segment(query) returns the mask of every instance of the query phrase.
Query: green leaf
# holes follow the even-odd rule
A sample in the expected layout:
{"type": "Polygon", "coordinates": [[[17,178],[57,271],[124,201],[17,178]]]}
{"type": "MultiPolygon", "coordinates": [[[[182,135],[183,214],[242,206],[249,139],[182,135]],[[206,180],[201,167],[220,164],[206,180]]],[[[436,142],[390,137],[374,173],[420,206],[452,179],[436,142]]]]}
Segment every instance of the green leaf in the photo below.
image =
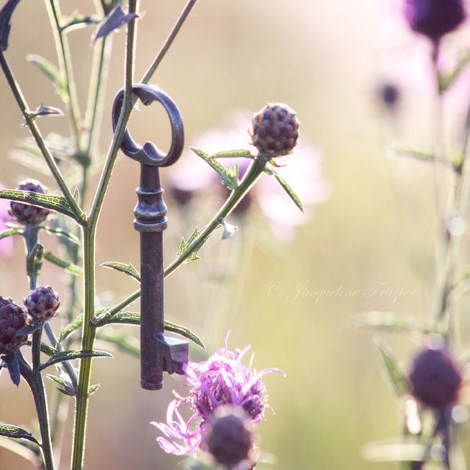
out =
{"type": "Polygon", "coordinates": [[[118,262],[110,261],[112,262],[106,262],[101,264],[101,266],[108,268],[110,268],[120,272],[124,273],[133,278],[139,282],[141,278],[140,274],[136,268],[131,264],[127,264],[118,262]]]}
{"type": "Polygon", "coordinates": [[[58,94],[65,103],[68,98],[67,87],[66,89],[65,83],[57,67],[49,61],[43,57],[39,55],[33,54],[29,54],[26,58],[27,61],[37,67],[53,84],[58,94]]]}
{"type": "Polygon", "coordinates": [[[416,331],[425,334],[434,333],[438,333],[438,331],[434,325],[429,321],[419,317],[399,314],[392,312],[372,311],[364,314],[359,314],[354,317],[355,326],[359,328],[378,329],[390,330],[400,332],[405,332],[416,331]]]}
{"type": "Polygon", "coordinates": [[[140,357],[140,349],[137,340],[124,334],[109,334],[101,332],[97,332],[97,338],[101,340],[109,343],[114,345],[120,350],[128,353],[136,357],[140,357]]]}
{"type": "MultiPolygon", "coordinates": [[[[181,256],[189,247],[200,234],[203,231],[201,231],[196,228],[187,240],[183,237],[181,242],[177,251],[177,256],[181,256]]],[[[197,250],[195,250],[188,256],[184,262],[185,263],[191,262],[196,260],[200,258],[197,254],[197,250]]]]}
{"type": "Polygon", "coordinates": [[[199,149],[191,147],[191,151],[192,150],[201,158],[205,161],[218,173],[221,178],[223,183],[227,188],[231,190],[235,190],[238,186],[238,170],[237,168],[234,170],[226,167],[220,163],[215,159],[211,157],[206,153],[199,149]]]}
{"type": "Polygon", "coordinates": [[[398,359],[393,350],[382,340],[377,340],[376,345],[379,351],[382,364],[383,363],[385,375],[392,387],[398,397],[401,397],[409,393],[408,380],[403,372],[398,359]]]}
{"type": "MultiPolygon", "coordinates": [[[[108,318],[105,316],[102,320],[97,322],[97,326],[101,327],[108,324],[124,324],[140,326],[140,314],[133,312],[120,312],[108,318]]],[[[168,321],[164,321],[164,330],[172,332],[178,334],[192,341],[200,347],[205,348],[205,346],[201,339],[189,329],[168,321]]]]}
{"type": "Polygon", "coordinates": [[[48,227],[50,226],[42,228],[48,233],[65,239],[71,242],[76,245],[80,245],[80,241],[78,237],[72,233],[60,227],[55,228],[53,227],[48,227]]]}
{"type": "Polygon", "coordinates": [[[41,194],[41,193],[18,190],[2,189],[4,190],[0,190],[0,199],[4,199],[13,200],[49,209],[62,213],[78,221],[77,217],[64,197],[52,195],[41,194]]]}
{"type": "Polygon", "coordinates": [[[466,50],[462,55],[454,69],[450,73],[444,74],[439,75],[439,89],[441,93],[447,91],[455,82],[460,76],[470,62],[470,50],[466,50]]]}
{"type": "Polygon", "coordinates": [[[213,154],[211,154],[209,158],[213,159],[226,158],[247,158],[254,159],[255,157],[249,150],[245,149],[237,149],[235,150],[230,150],[217,152],[213,154]]]}
{"type": "Polygon", "coordinates": [[[304,211],[302,202],[291,186],[272,168],[265,168],[263,171],[271,175],[273,175],[280,185],[296,205],[302,212],[304,211]]]}
{"type": "Polygon", "coordinates": [[[21,228],[17,227],[13,227],[2,232],[0,232],[0,240],[8,237],[18,235],[22,235],[24,232],[25,231],[21,228]]]}
{"type": "Polygon", "coordinates": [[[0,436],[17,439],[24,439],[35,443],[39,445],[39,443],[32,435],[32,434],[21,428],[12,425],[4,424],[0,424],[0,436]]]}
{"type": "Polygon", "coordinates": [[[75,392],[72,385],[71,385],[70,381],[65,380],[57,376],[49,374],[46,374],[46,377],[50,380],[56,383],[61,386],[57,389],[57,390],[69,396],[75,396],[75,392]]]}
{"type": "Polygon", "coordinates": [[[73,360],[94,357],[98,358],[111,357],[113,356],[109,353],[104,351],[60,351],[55,354],[44,364],[40,366],[39,370],[43,370],[48,367],[54,364],[66,361],[70,361],[73,360]]]}
{"type": "Polygon", "coordinates": [[[386,441],[382,441],[370,443],[363,447],[363,454],[365,459],[372,462],[419,462],[424,460],[427,454],[427,446],[416,441],[398,440],[388,440],[386,441]]]}
{"type": "Polygon", "coordinates": [[[78,316],[71,322],[65,328],[61,330],[59,338],[59,343],[63,342],[66,339],[70,336],[77,330],[81,328],[83,324],[84,317],[82,314],[78,316]]]}
{"type": "Polygon", "coordinates": [[[91,385],[88,390],[88,396],[90,396],[94,394],[100,387],[100,384],[93,384],[95,385],[91,385]]]}
{"type": "Polygon", "coordinates": [[[79,276],[83,275],[83,271],[82,268],[76,265],[71,262],[58,257],[50,252],[44,252],[44,258],[51,263],[55,265],[60,267],[72,275],[79,276]]]}

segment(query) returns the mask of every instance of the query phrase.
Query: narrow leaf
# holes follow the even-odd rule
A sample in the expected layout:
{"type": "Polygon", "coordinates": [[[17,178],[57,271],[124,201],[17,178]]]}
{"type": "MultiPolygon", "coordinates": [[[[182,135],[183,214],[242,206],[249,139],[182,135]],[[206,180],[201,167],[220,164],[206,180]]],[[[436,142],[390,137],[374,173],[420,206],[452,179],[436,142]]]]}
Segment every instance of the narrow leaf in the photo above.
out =
{"type": "Polygon", "coordinates": [[[103,351],[60,351],[53,355],[46,363],[41,365],[40,370],[42,370],[54,364],[66,361],[85,358],[96,357],[96,358],[113,357],[110,353],[103,351]]]}
{"type": "MultiPolygon", "coordinates": [[[[110,317],[105,317],[97,323],[97,326],[103,326],[109,324],[124,324],[140,326],[140,314],[133,312],[120,312],[110,317]]],[[[205,348],[203,341],[195,334],[189,329],[168,321],[164,321],[164,330],[172,332],[178,334],[192,341],[200,347],[205,348]]]]}
{"type": "Polygon", "coordinates": [[[6,4],[3,7],[0,11],[0,51],[6,51],[8,47],[8,43],[9,35],[11,27],[11,19],[12,15],[20,0],[7,0],[6,4]]]}
{"type": "Polygon", "coordinates": [[[33,437],[31,433],[19,427],[11,425],[5,424],[0,424],[0,436],[16,439],[25,439],[33,442],[39,445],[39,442],[33,437]]]}
{"type": "Polygon", "coordinates": [[[95,41],[102,37],[104,37],[108,35],[122,26],[128,23],[138,16],[136,13],[126,14],[120,5],[118,5],[98,26],[92,38],[92,41],[95,41]]]}
{"type": "Polygon", "coordinates": [[[35,54],[31,54],[26,57],[27,61],[38,68],[53,84],[57,92],[64,102],[68,97],[67,90],[63,79],[57,67],[49,61],[43,57],[35,54]]]}
{"type": "MultiPolygon", "coordinates": [[[[201,231],[196,228],[187,240],[183,237],[179,247],[177,251],[177,256],[181,256],[189,247],[200,234],[203,231],[201,231]]],[[[191,262],[196,260],[200,258],[197,254],[197,250],[193,252],[186,258],[185,263],[191,262]]]]}
{"type": "Polygon", "coordinates": [[[61,386],[57,389],[61,392],[69,396],[75,396],[75,391],[70,381],[65,380],[57,376],[49,374],[46,374],[46,377],[50,380],[60,385],[61,386]]]}
{"type": "Polygon", "coordinates": [[[439,89],[441,93],[447,91],[455,82],[460,76],[470,62],[470,50],[467,50],[461,57],[454,69],[450,73],[446,74],[442,74],[439,78],[439,89]]]}
{"type": "Polygon", "coordinates": [[[53,227],[43,227],[46,232],[55,236],[64,238],[76,245],[79,245],[80,241],[78,237],[72,233],[67,231],[64,229],[60,227],[55,228],[53,227]]]}
{"type": "Polygon", "coordinates": [[[91,386],[90,385],[88,392],[88,396],[90,396],[94,394],[100,387],[100,384],[95,384],[91,386]]]}
{"type": "Polygon", "coordinates": [[[247,158],[254,159],[255,157],[249,150],[245,149],[237,149],[235,150],[230,150],[217,152],[213,154],[211,154],[209,158],[213,159],[228,158],[247,158]]]}
{"type": "Polygon", "coordinates": [[[41,324],[30,324],[32,325],[27,325],[23,326],[20,330],[17,331],[16,336],[24,336],[29,335],[41,328],[41,324]]]}
{"type": "Polygon", "coordinates": [[[304,211],[302,202],[291,186],[272,168],[267,168],[263,171],[271,175],[273,175],[280,185],[295,204],[302,212],[304,211]]]}
{"type": "Polygon", "coordinates": [[[59,343],[63,342],[66,339],[74,333],[74,332],[82,327],[84,318],[83,315],[79,315],[69,324],[63,329],[61,331],[59,337],[59,343]]]}
{"type": "Polygon", "coordinates": [[[76,265],[71,262],[58,257],[50,252],[44,252],[44,258],[51,263],[62,268],[72,275],[79,276],[83,275],[83,271],[82,268],[76,265]]]}
{"type": "Polygon", "coordinates": [[[127,264],[118,262],[114,262],[112,261],[110,262],[106,262],[101,264],[101,266],[108,268],[110,268],[120,272],[124,273],[133,278],[139,282],[141,278],[140,274],[137,270],[132,264],[127,264]]]}
{"type": "Polygon", "coordinates": [[[392,349],[382,340],[377,340],[376,345],[379,351],[382,364],[383,363],[385,375],[398,397],[401,397],[409,393],[408,381],[404,373],[403,373],[397,357],[392,349]]]}
{"type": "Polygon", "coordinates": [[[235,190],[238,186],[238,172],[230,169],[223,165],[215,159],[210,157],[208,154],[199,149],[191,147],[191,149],[201,158],[209,164],[218,174],[221,178],[223,183],[228,189],[235,190]]]}
{"type": "Polygon", "coordinates": [[[17,227],[13,227],[2,232],[0,232],[0,240],[4,238],[11,237],[9,236],[22,235],[24,232],[25,231],[21,228],[17,227]]]}
{"type": "Polygon", "coordinates": [[[31,117],[50,116],[63,116],[63,112],[58,108],[53,107],[49,106],[45,106],[41,104],[40,106],[36,108],[36,110],[30,112],[29,114],[31,117]]]}
{"type": "Polygon", "coordinates": [[[18,387],[21,379],[20,367],[18,359],[16,353],[12,353],[2,357],[7,366],[10,377],[14,385],[18,387]]]}
{"type": "Polygon", "coordinates": [[[52,195],[41,194],[41,193],[18,190],[2,189],[4,190],[0,190],[0,199],[5,199],[18,201],[24,203],[42,207],[45,208],[55,210],[77,220],[77,217],[72,210],[67,201],[64,197],[52,195]]]}
{"type": "Polygon", "coordinates": [[[392,312],[376,311],[372,311],[364,314],[355,315],[354,319],[356,327],[374,329],[380,329],[403,332],[417,331],[426,334],[438,332],[431,322],[419,317],[399,314],[392,312]]]}

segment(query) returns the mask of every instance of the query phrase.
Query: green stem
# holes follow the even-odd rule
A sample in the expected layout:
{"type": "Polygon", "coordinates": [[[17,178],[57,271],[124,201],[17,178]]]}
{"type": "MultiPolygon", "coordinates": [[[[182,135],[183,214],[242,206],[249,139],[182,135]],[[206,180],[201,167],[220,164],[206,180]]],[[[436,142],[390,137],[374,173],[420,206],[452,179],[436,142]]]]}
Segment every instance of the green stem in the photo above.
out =
{"type": "Polygon", "coordinates": [[[62,30],[61,25],[61,14],[59,4],[54,0],[49,0],[46,4],[50,19],[50,21],[53,26],[54,41],[56,45],[61,77],[65,85],[68,99],[66,103],[70,119],[77,150],[80,150],[81,120],[76,89],[72,69],[72,65],[67,37],[62,30]]]}
{"type": "Polygon", "coordinates": [[[141,78],[141,83],[147,84],[150,80],[154,74],[173,42],[197,1],[198,0],[189,0],[169,34],[165,40],[161,48],[157,54],[154,60],[145,73],[142,79],[141,78]]]}
{"type": "Polygon", "coordinates": [[[49,418],[46,393],[42,378],[40,373],[35,373],[20,353],[18,353],[18,358],[21,372],[30,387],[34,400],[40,428],[41,438],[41,447],[43,455],[45,470],[54,470],[54,464],[51,440],[49,426],[49,418]]]}
{"type": "MultiPolygon", "coordinates": [[[[92,226],[83,229],[84,289],[84,325],[82,343],[82,350],[92,351],[93,348],[96,331],[91,322],[95,314],[95,228],[92,226]]],[[[91,380],[92,362],[92,358],[83,358],[80,362],[79,385],[76,400],[75,419],[73,441],[72,464],[72,470],[81,470],[83,466],[88,407],[89,389],[91,380]]]]}
{"type": "Polygon", "coordinates": [[[47,164],[63,195],[67,201],[75,215],[75,220],[82,225],[86,224],[82,211],[74,199],[63,177],[38,128],[34,119],[31,115],[25,99],[9,65],[3,52],[0,51],[0,65],[20,110],[31,133],[47,164]]]}

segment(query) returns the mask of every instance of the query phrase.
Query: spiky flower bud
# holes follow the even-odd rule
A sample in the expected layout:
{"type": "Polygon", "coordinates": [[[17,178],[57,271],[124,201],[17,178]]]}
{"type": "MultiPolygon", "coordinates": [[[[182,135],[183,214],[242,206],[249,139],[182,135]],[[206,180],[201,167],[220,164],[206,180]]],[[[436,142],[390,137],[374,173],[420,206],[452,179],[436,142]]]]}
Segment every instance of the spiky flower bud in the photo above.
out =
{"type": "Polygon", "coordinates": [[[17,336],[17,332],[27,324],[27,315],[23,308],[14,303],[11,298],[4,298],[0,296],[0,354],[8,355],[17,351],[27,340],[27,336],[17,336]]]}
{"type": "Polygon", "coordinates": [[[201,446],[211,454],[217,463],[229,469],[233,468],[245,461],[249,462],[254,440],[253,423],[251,419],[241,407],[227,406],[223,406],[216,409],[214,413],[203,428],[202,442],[201,446]]]}
{"type": "Polygon", "coordinates": [[[436,409],[440,409],[456,402],[462,381],[462,377],[459,368],[455,363],[448,350],[444,348],[434,348],[426,347],[417,354],[414,359],[409,377],[412,393],[415,398],[424,405],[436,409]]]}
{"type": "Polygon", "coordinates": [[[444,35],[456,29],[465,19],[466,15],[463,0],[405,0],[405,16],[411,29],[416,32],[424,35],[435,42],[439,41],[444,35]]]}
{"type": "Polygon", "coordinates": [[[281,156],[289,154],[295,148],[298,138],[299,122],[294,111],[289,106],[279,103],[269,104],[257,113],[254,114],[249,132],[251,136],[253,145],[257,148],[260,153],[273,157],[281,156]]]}
{"type": "Polygon", "coordinates": [[[46,321],[52,318],[56,313],[60,305],[59,297],[55,291],[49,286],[42,287],[38,287],[30,291],[29,295],[23,300],[30,316],[37,321],[46,321]]]}
{"type": "MultiPolygon", "coordinates": [[[[10,202],[10,208],[9,212],[10,216],[18,222],[25,225],[39,225],[46,219],[51,210],[41,207],[22,203],[14,201],[10,202]]],[[[47,190],[44,186],[37,182],[32,180],[30,180],[18,185],[17,189],[27,191],[43,194],[47,194],[47,190]]]]}

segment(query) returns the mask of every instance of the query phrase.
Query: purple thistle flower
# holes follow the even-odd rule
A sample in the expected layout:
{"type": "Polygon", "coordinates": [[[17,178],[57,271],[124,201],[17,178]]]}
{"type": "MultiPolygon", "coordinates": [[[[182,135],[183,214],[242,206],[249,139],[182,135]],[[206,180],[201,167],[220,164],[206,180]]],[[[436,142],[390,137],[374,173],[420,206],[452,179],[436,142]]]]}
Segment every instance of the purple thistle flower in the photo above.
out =
{"type": "Polygon", "coordinates": [[[444,35],[454,30],[465,20],[466,16],[463,0],[405,0],[404,14],[411,29],[416,32],[424,35],[435,42],[439,41],[444,35]]]}
{"type": "Polygon", "coordinates": [[[265,369],[258,372],[252,369],[252,358],[248,367],[243,364],[242,359],[250,347],[241,350],[229,351],[226,346],[210,356],[207,361],[198,363],[188,362],[185,371],[187,380],[191,388],[189,397],[178,397],[170,403],[167,412],[167,423],[151,422],[165,435],[156,439],[163,451],[176,455],[185,455],[199,448],[202,437],[202,429],[213,415],[215,410],[222,406],[228,405],[239,406],[244,410],[254,423],[258,423],[262,419],[267,403],[266,388],[261,379],[266,373],[277,372],[285,375],[281,370],[273,368],[265,369]],[[187,405],[192,413],[188,420],[184,419],[179,409],[182,404],[187,405]]]}

